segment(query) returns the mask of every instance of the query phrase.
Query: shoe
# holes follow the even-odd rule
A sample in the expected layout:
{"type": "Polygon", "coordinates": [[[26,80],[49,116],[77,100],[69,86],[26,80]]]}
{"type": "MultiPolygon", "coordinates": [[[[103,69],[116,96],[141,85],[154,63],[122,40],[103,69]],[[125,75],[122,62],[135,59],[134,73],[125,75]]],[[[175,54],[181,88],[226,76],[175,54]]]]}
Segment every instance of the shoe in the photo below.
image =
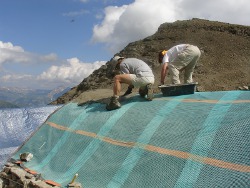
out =
{"type": "Polygon", "coordinates": [[[148,84],[147,87],[147,100],[152,101],[154,97],[154,92],[152,86],[152,84],[148,84]]]}
{"type": "Polygon", "coordinates": [[[121,105],[119,101],[118,102],[118,98],[113,96],[112,98],[111,96],[110,103],[106,105],[106,108],[108,111],[117,109],[121,107],[121,105]]]}
{"type": "Polygon", "coordinates": [[[147,87],[145,86],[146,87],[139,88],[139,94],[142,98],[146,98],[145,97],[147,94],[147,87]]]}

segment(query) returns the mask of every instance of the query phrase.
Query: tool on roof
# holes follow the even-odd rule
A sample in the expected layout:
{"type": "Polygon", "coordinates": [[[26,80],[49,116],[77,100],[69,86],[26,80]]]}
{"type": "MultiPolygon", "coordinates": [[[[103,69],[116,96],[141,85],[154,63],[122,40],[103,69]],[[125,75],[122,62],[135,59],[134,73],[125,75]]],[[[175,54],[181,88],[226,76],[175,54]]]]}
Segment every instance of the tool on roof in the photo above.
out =
{"type": "Polygon", "coordinates": [[[78,176],[78,174],[76,173],[73,178],[71,182],[70,181],[70,185],[71,183],[72,185],[78,176]]]}

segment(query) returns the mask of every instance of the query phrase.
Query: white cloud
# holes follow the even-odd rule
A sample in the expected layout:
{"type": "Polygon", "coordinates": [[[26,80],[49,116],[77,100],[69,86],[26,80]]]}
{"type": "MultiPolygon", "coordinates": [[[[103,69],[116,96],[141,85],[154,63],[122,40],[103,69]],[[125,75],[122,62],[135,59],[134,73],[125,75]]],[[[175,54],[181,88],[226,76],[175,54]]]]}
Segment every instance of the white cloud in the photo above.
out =
{"type": "Polygon", "coordinates": [[[248,0],[238,0],[236,3],[235,0],[211,0],[207,1],[193,0],[159,0],[155,1],[149,0],[135,0],[133,3],[126,6],[124,5],[120,7],[112,6],[106,7],[104,11],[104,17],[101,23],[94,26],[93,30],[92,41],[96,43],[105,43],[112,53],[116,53],[126,46],[130,42],[142,39],[155,33],[158,28],[162,23],[195,18],[199,18],[235,24],[250,25],[249,15],[250,17],[250,8],[248,0]]]}
{"type": "Polygon", "coordinates": [[[18,46],[14,46],[12,43],[8,42],[4,43],[5,42],[0,41],[0,66],[4,64],[4,63],[9,64],[13,63],[24,64],[37,64],[49,62],[53,62],[58,61],[57,55],[53,53],[46,55],[40,55],[32,53],[25,51],[22,47],[18,46]]]}
{"type": "Polygon", "coordinates": [[[60,85],[64,85],[69,87],[74,86],[78,84],[85,78],[90,75],[93,71],[99,68],[107,62],[105,61],[97,61],[93,63],[85,63],[76,58],[72,58],[67,60],[67,64],[66,64],[59,66],[54,66],[56,65],[51,66],[48,70],[43,72],[39,75],[38,76],[34,75],[26,74],[16,74],[18,73],[7,74],[0,77],[0,82],[2,86],[6,85],[7,86],[9,85],[21,87],[36,88],[43,88],[52,89],[59,86],[60,85]]]}
{"type": "Polygon", "coordinates": [[[13,44],[9,42],[5,43],[1,41],[0,42],[0,48],[3,49],[8,49],[14,51],[20,52],[24,52],[23,48],[19,46],[13,46],[13,44]]]}
{"type": "Polygon", "coordinates": [[[155,1],[149,0],[136,0],[135,2],[129,5],[124,5],[120,7],[110,6],[105,8],[105,16],[101,24],[94,25],[93,31],[92,42],[101,42],[106,43],[108,48],[114,53],[115,53],[122,49],[126,45],[130,42],[146,37],[153,34],[158,28],[160,24],[169,21],[174,21],[175,16],[177,9],[175,6],[180,0],[173,1],[169,0],[159,0],[155,1]]]}
{"type": "Polygon", "coordinates": [[[39,59],[44,62],[53,62],[58,61],[58,58],[56,54],[54,53],[50,53],[50,54],[42,56],[41,55],[39,59]]]}
{"type": "Polygon", "coordinates": [[[97,61],[93,63],[85,63],[81,62],[78,58],[72,58],[67,60],[67,64],[66,65],[58,66],[51,66],[48,70],[44,72],[40,75],[38,77],[39,80],[51,82],[58,82],[67,83],[71,85],[79,84],[82,80],[88,76],[95,70],[106,63],[106,61],[97,61]]]}
{"type": "Polygon", "coordinates": [[[106,63],[106,61],[98,61],[91,63],[86,63],[82,62],[77,58],[73,58],[65,60],[59,59],[56,54],[53,53],[45,55],[40,55],[27,52],[20,46],[15,46],[9,42],[5,43],[0,40],[0,82],[2,87],[4,85],[9,86],[29,87],[38,88],[49,88],[51,89],[60,85],[74,86],[79,83],[88,76],[95,70],[106,63]],[[42,66],[45,71],[41,70],[42,66]],[[47,70],[44,67],[48,67],[47,70]]]}
{"type": "Polygon", "coordinates": [[[27,58],[25,58],[25,53],[22,47],[18,46],[13,46],[13,44],[9,42],[5,43],[1,41],[0,42],[0,65],[8,61],[14,61],[15,59],[19,59],[19,61],[26,62],[27,60],[27,58]]]}
{"type": "Polygon", "coordinates": [[[250,11],[250,6],[248,6],[249,2],[248,0],[237,0],[239,1],[231,0],[211,0],[207,1],[191,0],[182,0],[182,1],[179,6],[182,11],[179,13],[181,13],[181,17],[182,19],[195,17],[212,20],[216,21],[220,21],[228,23],[246,25],[250,25],[250,19],[249,21],[250,11]]]}
{"type": "Polygon", "coordinates": [[[108,42],[112,41],[112,39],[114,32],[115,25],[119,22],[119,19],[122,14],[126,10],[127,6],[125,5],[126,6],[118,7],[114,6],[105,8],[105,17],[101,24],[99,25],[95,25],[93,29],[93,33],[94,32],[92,40],[98,42],[108,42]]]}

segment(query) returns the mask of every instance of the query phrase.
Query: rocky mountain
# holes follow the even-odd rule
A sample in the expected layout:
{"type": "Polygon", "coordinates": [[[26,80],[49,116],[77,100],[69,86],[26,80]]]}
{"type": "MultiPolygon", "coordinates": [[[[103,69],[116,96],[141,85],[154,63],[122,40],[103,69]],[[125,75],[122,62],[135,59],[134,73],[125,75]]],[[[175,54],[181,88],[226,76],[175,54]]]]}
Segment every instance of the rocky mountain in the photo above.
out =
{"type": "Polygon", "coordinates": [[[50,91],[47,95],[50,100],[50,102],[57,99],[57,98],[61,96],[65,93],[69,91],[71,89],[70,87],[60,86],[50,91]]]}
{"type": "Polygon", "coordinates": [[[0,108],[21,107],[33,107],[44,106],[48,104],[52,101],[55,100],[63,94],[70,90],[70,88],[61,86],[61,87],[56,88],[53,90],[33,89],[29,89],[12,87],[0,87],[0,108]]]}
{"type": "MultiPolygon", "coordinates": [[[[143,60],[151,66],[156,77],[155,87],[159,84],[160,76],[160,66],[157,60],[159,51],[170,48],[175,45],[183,43],[188,43],[198,46],[202,52],[201,57],[194,71],[194,80],[199,83],[198,88],[199,91],[212,91],[235,90],[243,86],[250,86],[250,26],[246,26],[199,19],[192,19],[190,20],[177,21],[172,23],[165,23],[160,26],[155,34],[138,41],[133,42],[129,44],[122,50],[118,53],[113,55],[118,55],[128,57],[135,57],[143,60]]],[[[82,95],[90,91],[94,91],[100,89],[111,89],[113,81],[112,78],[114,76],[109,61],[106,64],[93,72],[90,76],[86,78],[77,86],[73,88],[50,104],[61,104],[66,103],[72,100],[76,100],[82,95]]],[[[96,91],[96,94],[102,95],[102,93],[96,91]]],[[[113,94],[111,90],[110,95],[113,94]]]]}

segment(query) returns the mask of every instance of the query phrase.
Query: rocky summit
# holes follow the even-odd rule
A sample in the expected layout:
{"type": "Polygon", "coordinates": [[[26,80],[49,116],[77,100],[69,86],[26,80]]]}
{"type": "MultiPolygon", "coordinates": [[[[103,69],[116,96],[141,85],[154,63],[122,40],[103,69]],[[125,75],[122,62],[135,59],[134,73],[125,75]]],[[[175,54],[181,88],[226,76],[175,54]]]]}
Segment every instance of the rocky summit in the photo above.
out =
{"type": "MultiPolygon", "coordinates": [[[[177,44],[186,43],[192,44],[198,46],[202,52],[201,57],[195,69],[193,77],[196,82],[198,82],[198,91],[224,91],[248,88],[250,84],[250,26],[246,26],[199,19],[194,18],[190,20],[177,21],[172,23],[165,23],[160,26],[155,34],[141,40],[130,43],[122,50],[118,53],[113,55],[118,55],[128,57],[135,57],[143,60],[151,66],[156,78],[155,86],[159,85],[160,75],[160,70],[161,66],[158,62],[158,52],[164,49],[168,49],[177,44]]],[[[91,100],[112,95],[113,75],[112,68],[108,60],[108,62],[82,81],[78,86],[76,86],[53,102],[51,104],[62,104],[74,100],[78,101],[87,100],[91,100]]],[[[169,78],[166,82],[169,83],[169,78]]],[[[124,86],[124,89],[128,86],[124,86]]]]}

